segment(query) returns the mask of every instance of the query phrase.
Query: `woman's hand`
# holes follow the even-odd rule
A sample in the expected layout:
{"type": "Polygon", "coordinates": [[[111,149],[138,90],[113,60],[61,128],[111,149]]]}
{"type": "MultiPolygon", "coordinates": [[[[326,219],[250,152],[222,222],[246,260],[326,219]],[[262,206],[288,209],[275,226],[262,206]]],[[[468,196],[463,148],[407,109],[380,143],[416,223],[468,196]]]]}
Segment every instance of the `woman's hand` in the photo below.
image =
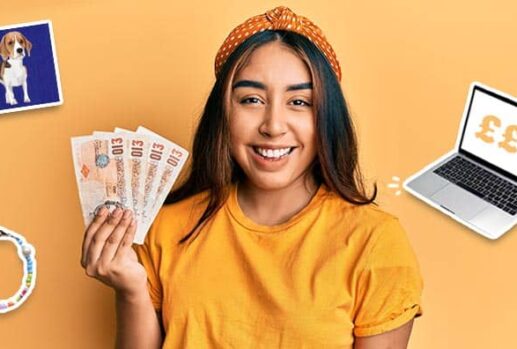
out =
{"type": "Polygon", "coordinates": [[[118,208],[110,214],[108,208],[102,207],[85,232],[82,248],[81,264],[88,276],[94,277],[123,295],[129,297],[139,295],[147,291],[147,275],[145,269],[138,261],[137,255],[131,247],[136,230],[136,222],[131,211],[118,208]]]}

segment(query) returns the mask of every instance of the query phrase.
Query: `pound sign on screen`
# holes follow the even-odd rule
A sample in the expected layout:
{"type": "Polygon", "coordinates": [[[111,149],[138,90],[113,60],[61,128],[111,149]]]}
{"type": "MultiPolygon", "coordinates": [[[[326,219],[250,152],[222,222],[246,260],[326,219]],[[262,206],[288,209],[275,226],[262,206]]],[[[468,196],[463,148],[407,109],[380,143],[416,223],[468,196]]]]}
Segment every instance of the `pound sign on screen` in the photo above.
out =
{"type": "Polygon", "coordinates": [[[491,122],[493,122],[493,125],[497,127],[496,128],[500,127],[501,123],[500,119],[495,116],[491,115],[488,115],[484,117],[480,126],[481,130],[475,133],[475,136],[480,139],[487,143],[492,143],[494,142],[494,138],[489,134],[494,131],[495,130],[491,128],[491,122]]]}
{"type": "Polygon", "coordinates": [[[517,125],[511,125],[507,127],[505,132],[503,136],[505,138],[500,142],[498,143],[499,147],[500,147],[506,150],[507,152],[512,153],[516,153],[517,151],[517,125]],[[512,144],[513,141],[513,146],[512,144]]]}

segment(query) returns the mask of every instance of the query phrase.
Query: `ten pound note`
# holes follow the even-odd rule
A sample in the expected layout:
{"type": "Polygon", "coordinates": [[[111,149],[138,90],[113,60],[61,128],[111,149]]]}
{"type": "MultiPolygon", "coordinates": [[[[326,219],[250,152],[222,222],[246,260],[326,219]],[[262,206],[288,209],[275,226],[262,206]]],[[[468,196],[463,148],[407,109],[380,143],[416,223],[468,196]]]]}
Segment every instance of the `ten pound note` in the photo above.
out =
{"type": "Polygon", "coordinates": [[[75,172],[85,227],[89,225],[100,207],[107,206],[112,212],[116,207],[132,209],[137,223],[137,230],[133,243],[142,244],[148,231],[158,212],[175,182],[189,155],[187,151],[178,145],[143,127],[139,127],[136,132],[117,128],[114,132],[95,132],[90,136],[73,137],[71,141],[75,172]]]}

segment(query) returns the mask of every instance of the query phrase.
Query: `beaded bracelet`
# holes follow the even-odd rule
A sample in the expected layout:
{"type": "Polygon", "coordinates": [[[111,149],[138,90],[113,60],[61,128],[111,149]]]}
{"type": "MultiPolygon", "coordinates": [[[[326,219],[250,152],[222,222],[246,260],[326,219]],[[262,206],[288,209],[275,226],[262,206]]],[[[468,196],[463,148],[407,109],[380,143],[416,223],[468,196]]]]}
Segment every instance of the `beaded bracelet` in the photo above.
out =
{"type": "Polygon", "coordinates": [[[7,299],[0,299],[0,313],[6,313],[19,307],[22,303],[26,301],[34,288],[36,280],[36,267],[35,250],[33,246],[26,242],[25,238],[21,235],[0,226],[0,240],[10,241],[16,245],[19,258],[22,260],[24,269],[24,274],[20,288],[15,295],[7,299]]]}

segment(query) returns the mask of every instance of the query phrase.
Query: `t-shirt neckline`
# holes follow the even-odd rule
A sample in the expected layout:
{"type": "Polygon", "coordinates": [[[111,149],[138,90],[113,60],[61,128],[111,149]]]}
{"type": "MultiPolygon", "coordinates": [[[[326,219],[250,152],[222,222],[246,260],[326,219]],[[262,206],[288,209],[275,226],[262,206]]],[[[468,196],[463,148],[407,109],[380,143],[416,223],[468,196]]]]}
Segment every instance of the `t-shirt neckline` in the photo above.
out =
{"type": "Polygon", "coordinates": [[[231,188],[228,200],[227,209],[228,207],[229,212],[236,221],[245,228],[252,231],[267,233],[274,233],[285,230],[300,220],[310,211],[319,206],[319,205],[323,200],[328,192],[326,188],[325,184],[320,184],[316,192],[305,207],[285,222],[270,226],[257,223],[245,215],[238,202],[237,194],[238,188],[238,183],[234,183],[231,188]]]}

